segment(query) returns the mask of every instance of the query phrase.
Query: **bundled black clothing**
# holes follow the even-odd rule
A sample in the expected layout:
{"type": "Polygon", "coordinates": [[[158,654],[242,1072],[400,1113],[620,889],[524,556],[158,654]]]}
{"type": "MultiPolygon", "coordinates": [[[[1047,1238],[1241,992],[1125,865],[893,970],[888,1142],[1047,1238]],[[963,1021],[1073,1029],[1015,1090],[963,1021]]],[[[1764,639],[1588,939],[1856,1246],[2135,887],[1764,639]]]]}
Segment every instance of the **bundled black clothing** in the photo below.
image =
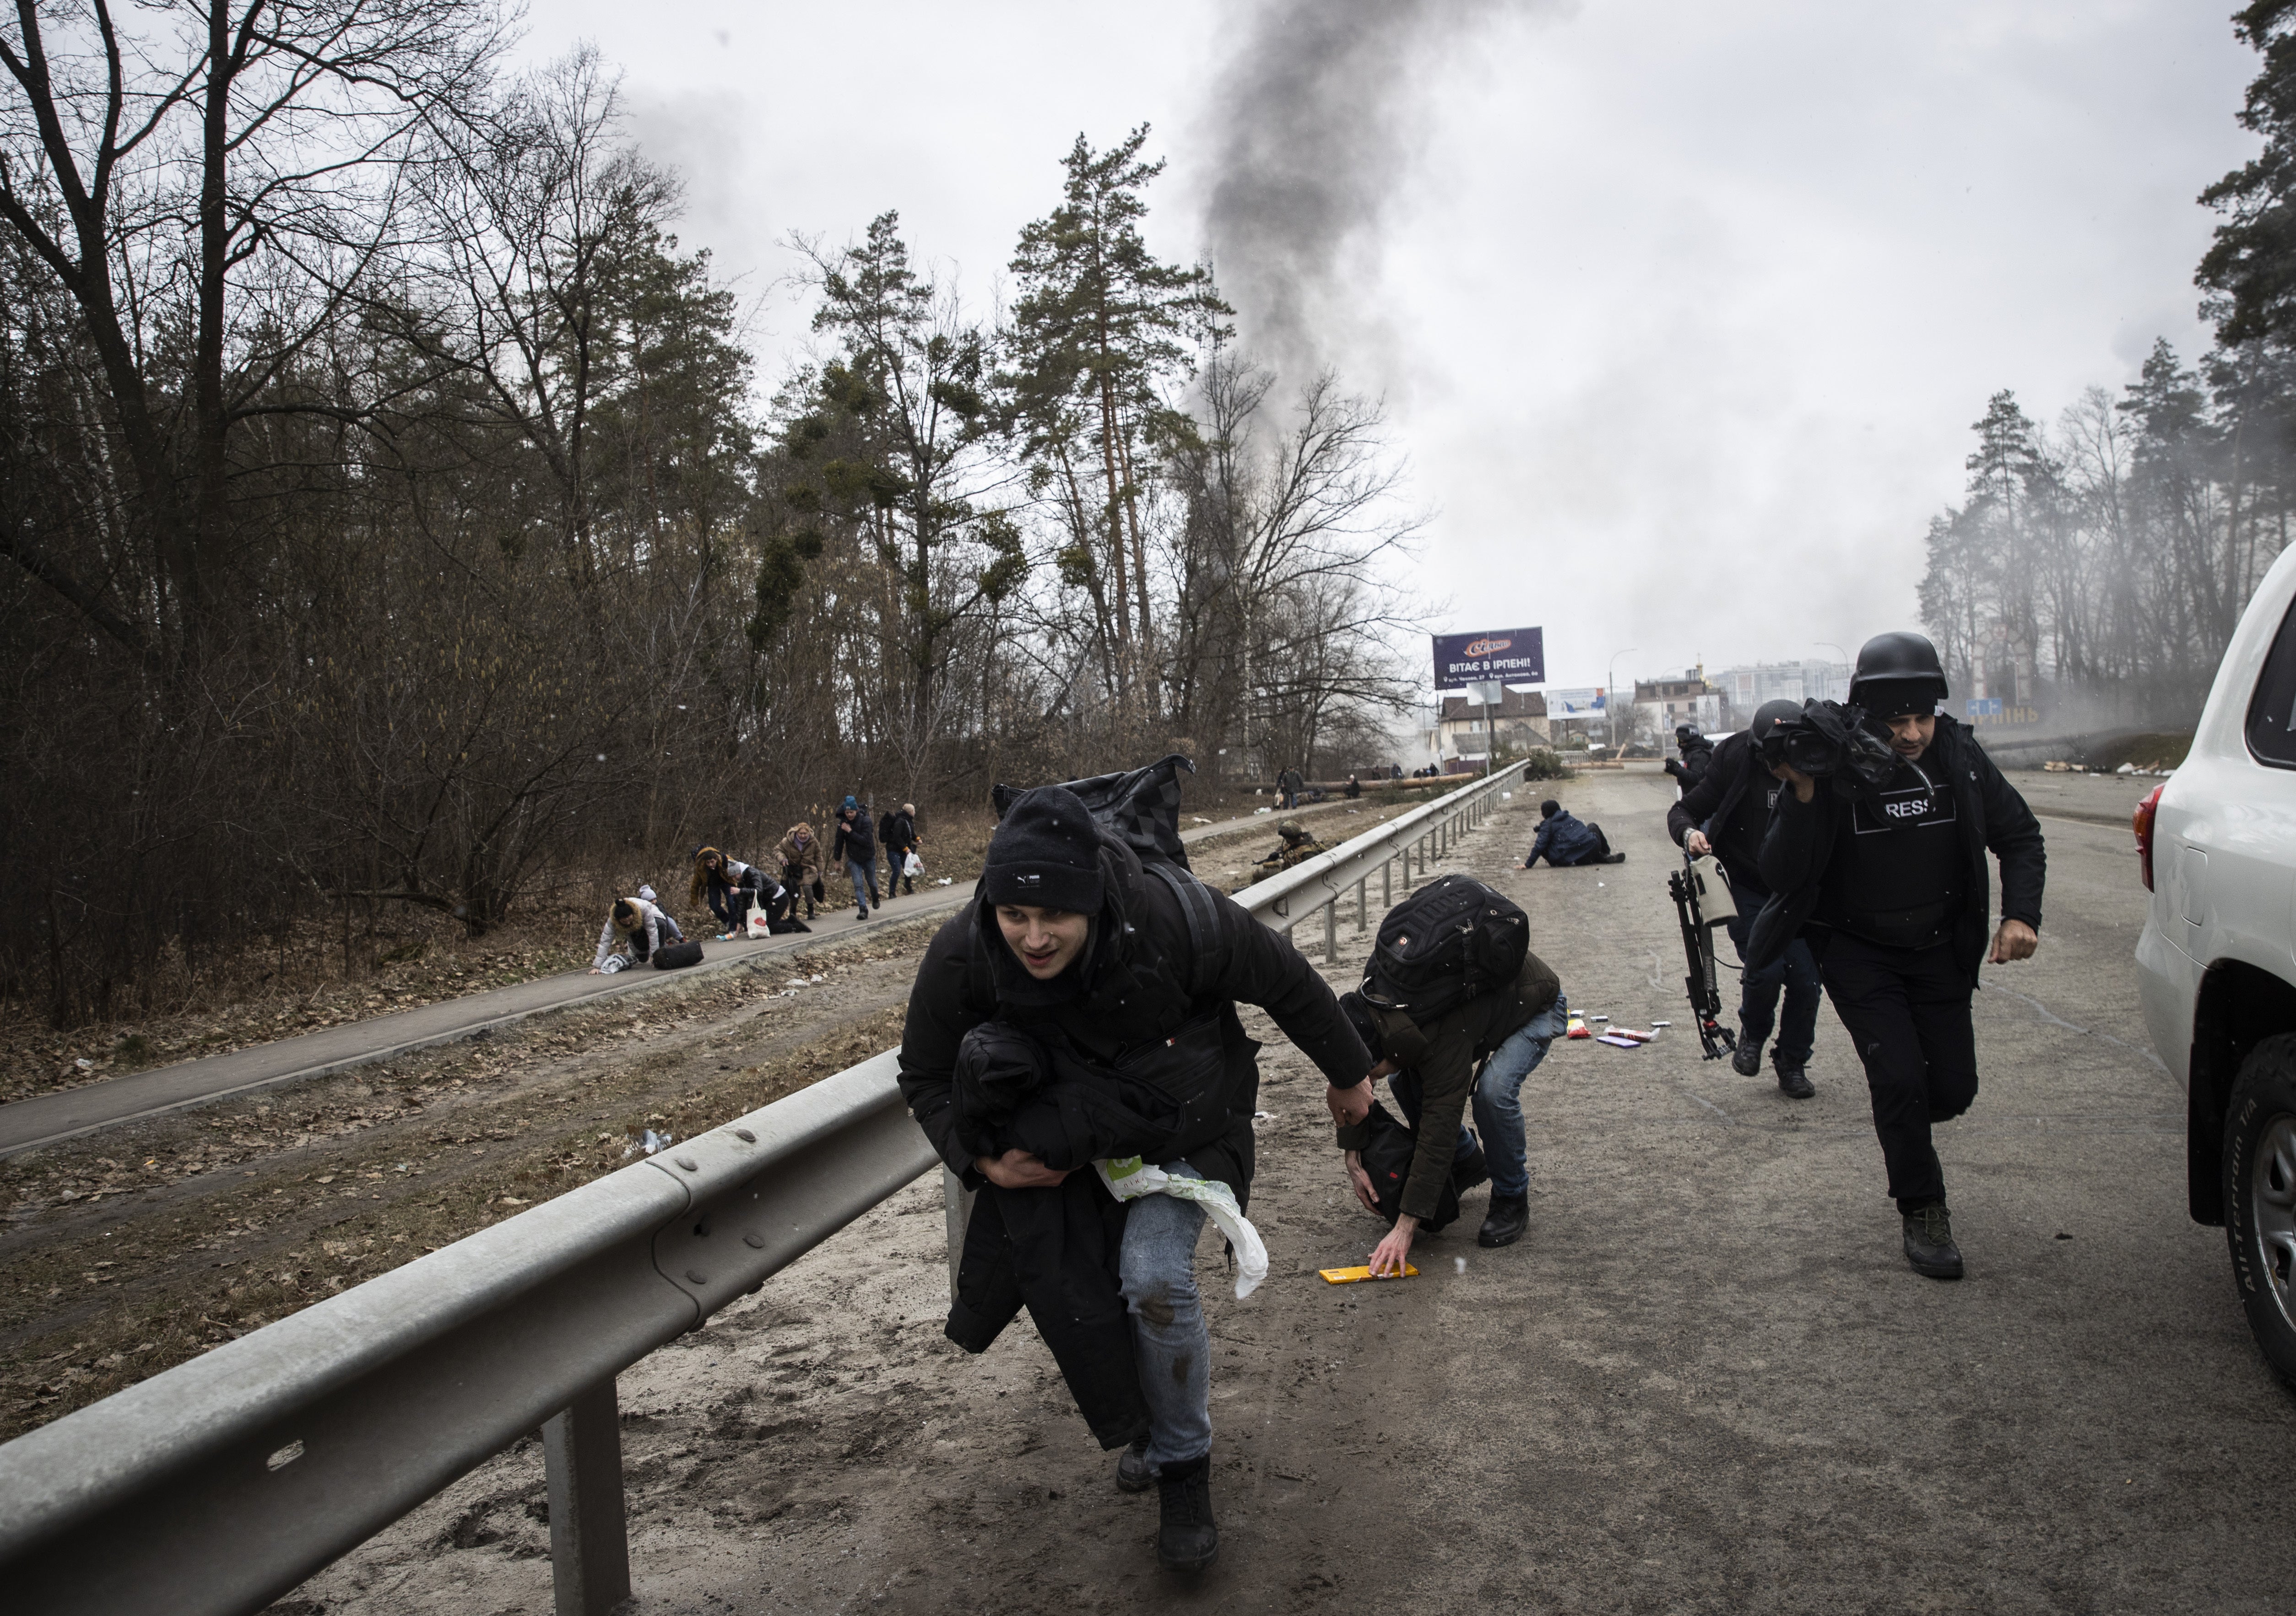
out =
{"type": "Polygon", "coordinates": [[[1932,1124],[1964,1113],[1978,1090],[1970,1003],[1989,939],[1988,849],[1999,858],[2003,915],[2038,929],[2046,859],[2041,829],[2028,806],[1962,726],[1939,717],[1931,747],[1882,783],[1845,797],[1824,780],[1806,805],[1790,790],[1781,792],[1760,853],[1759,873],[1773,892],[1753,925],[1748,970],[1778,958],[1792,938],[1808,931],[1827,991],[1864,1063],[1892,1194],[1906,1213],[1944,1201],[1943,1176],[1931,1143],[1932,1124]]]}
{"type": "Polygon", "coordinates": [[[1226,1183],[1247,1203],[1254,1161],[1251,1120],[1259,1095],[1258,1046],[1244,1031],[1234,1004],[1258,1003],[1332,1083],[1355,1085],[1374,1063],[1326,983],[1289,942],[1222,895],[1197,888],[1211,934],[1197,947],[1177,890],[1112,835],[1101,834],[1098,853],[1104,895],[1079,961],[1048,983],[1031,978],[1004,940],[991,906],[976,901],[945,924],[928,948],[913,988],[899,1059],[899,1087],[912,1113],[947,1166],[980,1193],[965,1246],[947,1333],[972,1351],[982,1350],[1025,1304],[1096,1435],[1111,1446],[1128,1441],[1146,1418],[1133,1370],[1133,1337],[1116,1270],[1124,1213],[1092,1171],[1075,1172],[1056,1189],[1007,1190],[986,1183],[973,1163],[1002,1139],[1062,1164],[1119,1153],[1189,1161],[1203,1177],[1226,1183]],[[1031,1079],[1010,1043],[977,1042],[965,1056],[968,1036],[992,1021],[1046,1048],[1054,1081],[1023,1102],[1031,1079]],[[1115,1121],[1133,1102],[1160,1136],[1131,1141],[1115,1121]],[[1133,1083],[1152,1081],[1174,1108],[1156,1113],[1133,1083]],[[1064,1084],[1104,1085],[1089,1103],[1064,1084]]]}

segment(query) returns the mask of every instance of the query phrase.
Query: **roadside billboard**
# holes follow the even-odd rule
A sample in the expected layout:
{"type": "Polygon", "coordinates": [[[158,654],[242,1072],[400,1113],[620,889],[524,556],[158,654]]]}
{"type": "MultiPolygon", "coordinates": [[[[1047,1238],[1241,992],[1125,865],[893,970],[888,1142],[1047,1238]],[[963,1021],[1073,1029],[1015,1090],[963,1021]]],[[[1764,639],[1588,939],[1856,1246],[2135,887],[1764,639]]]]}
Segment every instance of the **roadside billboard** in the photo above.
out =
{"type": "Polygon", "coordinates": [[[1435,689],[1439,692],[1458,691],[1472,681],[1488,681],[1519,685],[1544,683],[1543,628],[1530,628],[1432,636],[1435,689]]]}
{"type": "Polygon", "coordinates": [[[1567,689],[1549,689],[1544,693],[1548,718],[1599,718],[1606,715],[1605,693],[1601,686],[1567,689]]]}

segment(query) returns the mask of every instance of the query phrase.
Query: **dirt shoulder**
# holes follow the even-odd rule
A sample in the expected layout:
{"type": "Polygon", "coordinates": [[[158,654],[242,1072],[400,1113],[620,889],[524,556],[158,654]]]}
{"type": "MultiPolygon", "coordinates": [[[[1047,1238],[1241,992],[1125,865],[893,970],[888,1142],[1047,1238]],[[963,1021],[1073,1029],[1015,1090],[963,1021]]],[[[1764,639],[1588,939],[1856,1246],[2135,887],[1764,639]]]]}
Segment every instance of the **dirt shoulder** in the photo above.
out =
{"type": "Polygon", "coordinates": [[[677,1139],[789,1093],[894,1045],[915,962],[939,917],[636,998],[553,1013],[481,1041],[107,1132],[0,1162],[0,1438],[15,1435],[538,1202],[627,1164],[652,1132],[677,1139]]]}

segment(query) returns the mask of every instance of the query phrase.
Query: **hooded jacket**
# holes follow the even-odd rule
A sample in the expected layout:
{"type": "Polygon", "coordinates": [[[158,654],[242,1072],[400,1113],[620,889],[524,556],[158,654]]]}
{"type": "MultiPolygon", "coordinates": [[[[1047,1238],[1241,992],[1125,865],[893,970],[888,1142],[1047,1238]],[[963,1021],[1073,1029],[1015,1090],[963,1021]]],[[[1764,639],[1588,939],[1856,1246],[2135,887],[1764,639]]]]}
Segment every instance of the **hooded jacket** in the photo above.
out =
{"type": "Polygon", "coordinates": [[[1604,845],[1594,828],[1575,817],[1568,809],[1561,809],[1542,822],[1526,860],[1527,868],[1545,856],[1552,867],[1570,867],[1583,865],[1601,856],[1604,845]]]}
{"type": "Polygon", "coordinates": [[[821,840],[808,823],[801,822],[789,828],[775,848],[775,856],[786,873],[794,870],[800,882],[808,878],[820,879],[824,873],[824,851],[821,840]],[[802,832],[807,839],[801,848],[798,841],[799,833],[802,832]]]}
{"type": "MultiPolygon", "coordinates": [[[[1962,905],[1947,939],[1956,964],[1976,987],[1989,934],[1988,849],[1999,859],[2002,918],[2019,920],[2038,931],[2046,873],[2045,841],[2038,819],[1964,726],[1940,715],[1931,745],[1917,763],[1922,771],[1952,791],[1964,863],[1962,905]]],[[[1829,781],[1820,781],[1810,802],[1804,805],[1791,789],[1780,792],[1759,854],[1759,876],[1772,894],[1754,921],[1744,963],[1750,973],[1773,965],[1815,914],[1851,805],[1829,781]]]]}

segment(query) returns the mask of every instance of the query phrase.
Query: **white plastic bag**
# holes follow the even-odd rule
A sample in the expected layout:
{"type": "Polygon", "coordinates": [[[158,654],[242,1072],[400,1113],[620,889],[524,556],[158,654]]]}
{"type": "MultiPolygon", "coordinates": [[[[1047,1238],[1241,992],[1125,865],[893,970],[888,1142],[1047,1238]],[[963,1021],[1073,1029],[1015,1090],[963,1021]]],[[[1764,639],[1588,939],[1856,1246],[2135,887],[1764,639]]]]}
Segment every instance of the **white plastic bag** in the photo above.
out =
{"type": "Polygon", "coordinates": [[[1157,1193],[1201,1203],[1234,1247],[1237,1260],[1236,1299],[1246,1299],[1266,1276],[1269,1259],[1264,1243],[1253,1225],[1243,1216],[1230,1187],[1216,1180],[1173,1177],[1136,1157],[1093,1163],[1105,1185],[1118,1200],[1126,1201],[1157,1193]]]}
{"type": "Polygon", "coordinates": [[[915,850],[912,849],[906,854],[902,874],[906,877],[913,878],[923,875],[925,872],[921,857],[915,850]]]}
{"type": "Polygon", "coordinates": [[[761,939],[771,935],[769,916],[767,909],[754,901],[747,910],[745,919],[745,933],[749,939],[761,939]]]}

